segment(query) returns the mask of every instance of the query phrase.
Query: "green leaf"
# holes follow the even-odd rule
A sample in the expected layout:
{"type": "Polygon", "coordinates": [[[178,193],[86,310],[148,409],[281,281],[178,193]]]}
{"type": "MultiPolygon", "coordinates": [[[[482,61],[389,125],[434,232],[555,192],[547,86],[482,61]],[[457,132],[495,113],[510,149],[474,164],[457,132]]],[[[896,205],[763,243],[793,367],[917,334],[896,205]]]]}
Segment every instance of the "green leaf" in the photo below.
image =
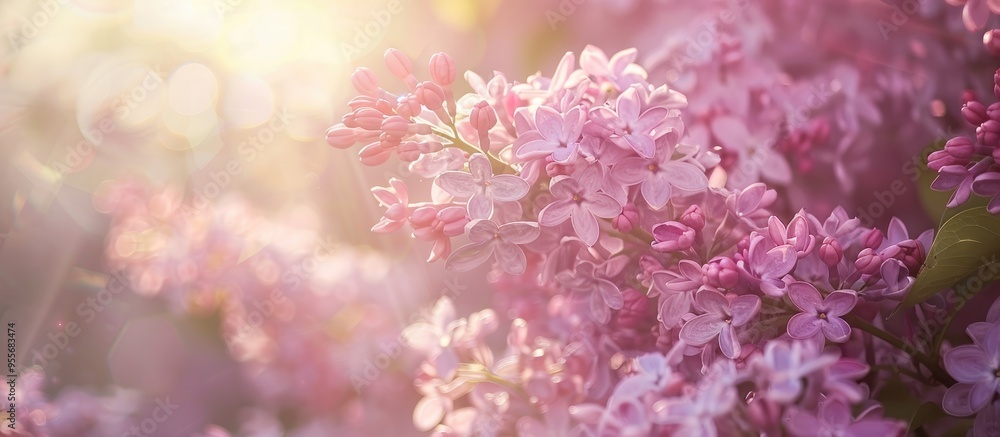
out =
{"type": "MultiPolygon", "coordinates": [[[[950,288],[963,279],[977,272],[984,264],[995,263],[1000,251],[1000,217],[990,214],[984,207],[976,207],[953,214],[939,229],[916,281],[900,308],[908,308],[925,300],[946,289],[950,288]]],[[[995,275],[990,271],[990,278],[981,278],[985,283],[995,275]]]]}

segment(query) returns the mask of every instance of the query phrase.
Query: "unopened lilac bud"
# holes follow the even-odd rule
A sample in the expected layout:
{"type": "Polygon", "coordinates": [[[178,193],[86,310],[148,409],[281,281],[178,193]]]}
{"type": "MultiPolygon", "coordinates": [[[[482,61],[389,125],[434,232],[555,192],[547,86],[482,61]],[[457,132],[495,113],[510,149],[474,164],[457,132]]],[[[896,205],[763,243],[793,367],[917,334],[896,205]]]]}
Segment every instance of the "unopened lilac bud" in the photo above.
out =
{"type": "Polygon", "coordinates": [[[379,142],[381,146],[385,149],[391,150],[396,148],[401,142],[401,137],[396,136],[385,132],[382,132],[379,136],[379,142]]]}
{"type": "Polygon", "coordinates": [[[436,53],[431,56],[429,65],[430,69],[430,73],[433,81],[442,87],[446,87],[452,84],[456,80],[457,72],[454,61],[451,56],[445,53],[436,53]]]}
{"type": "Polygon", "coordinates": [[[420,102],[412,95],[406,95],[399,98],[395,109],[396,113],[405,118],[411,118],[420,115],[422,108],[420,102]]]}
{"type": "Polygon", "coordinates": [[[697,205],[692,205],[687,208],[681,216],[680,222],[697,231],[701,231],[704,227],[706,223],[705,215],[701,208],[697,205]]]}
{"type": "Polygon", "coordinates": [[[999,69],[995,72],[994,77],[994,93],[997,99],[1000,100],[1000,69],[999,69]]]}
{"type": "Polygon", "coordinates": [[[371,70],[364,67],[360,67],[352,74],[351,81],[355,89],[360,93],[368,96],[375,97],[379,95],[381,91],[376,76],[371,70]]]}
{"type": "Polygon", "coordinates": [[[411,141],[401,142],[397,148],[396,148],[399,159],[404,162],[412,162],[417,160],[422,154],[418,143],[411,141]]]}
{"type": "Polygon", "coordinates": [[[612,223],[613,228],[623,233],[630,233],[639,222],[639,216],[638,211],[634,204],[628,203],[622,208],[622,212],[617,217],[613,218],[612,223]]]}
{"type": "Polygon", "coordinates": [[[860,252],[856,261],[855,262],[855,266],[861,273],[868,274],[877,274],[884,259],[872,249],[866,248],[860,252]]]}
{"type": "Polygon", "coordinates": [[[963,166],[968,163],[968,159],[962,160],[954,157],[947,150],[939,150],[931,153],[928,157],[928,168],[935,171],[939,171],[941,168],[952,165],[961,165],[963,166]]]}
{"type": "Polygon", "coordinates": [[[876,250],[880,247],[884,239],[883,233],[878,229],[872,229],[862,236],[862,240],[864,247],[869,249],[876,250]]]}
{"type": "Polygon", "coordinates": [[[988,147],[996,147],[1000,141],[1000,121],[992,120],[988,120],[976,129],[977,138],[980,143],[988,147]]]}
{"type": "Polygon", "coordinates": [[[362,163],[369,166],[376,166],[384,164],[391,156],[391,149],[386,149],[378,142],[374,142],[361,149],[359,156],[362,163]]]}
{"type": "Polygon", "coordinates": [[[496,125],[497,121],[497,117],[493,108],[484,100],[476,104],[472,109],[469,120],[473,128],[480,132],[487,131],[496,125]]]}
{"type": "Polygon", "coordinates": [[[437,219],[441,221],[443,233],[447,236],[453,237],[465,234],[465,227],[469,220],[466,212],[466,208],[461,206],[451,206],[442,209],[437,215],[437,219]]]}
{"type": "Polygon", "coordinates": [[[382,99],[378,99],[375,104],[375,109],[387,116],[397,115],[394,111],[395,105],[388,100],[382,99]]]}
{"type": "Polygon", "coordinates": [[[950,156],[960,159],[966,159],[970,158],[974,155],[976,147],[972,140],[961,135],[960,137],[956,137],[946,142],[944,149],[950,156]]]}
{"type": "Polygon", "coordinates": [[[723,289],[732,289],[739,283],[740,275],[737,265],[733,260],[727,257],[711,260],[708,264],[703,266],[703,273],[707,284],[711,286],[723,289]]]}
{"type": "Polygon", "coordinates": [[[382,131],[392,136],[400,138],[406,136],[409,132],[409,122],[401,116],[396,115],[384,119],[380,127],[382,131]]]}
{"type": "Polygon", "coordinates": [[[358,132],[354,129],[341,125],[337,125],[327,130],[326,137],[327,143],[336,148],[343,149],[349,148],[355,144],[359,138],[358,132]]]}
{"type": "Polygon", "coordinates": [[[984,33],[983,39],[983,43],[987,51],[994,56],[1000,57],[1000,30],[993,29],[984,33]]]}
{"type": "Polygon", "coordinates": [[[366,130],[373,131],[380,130],[385,116],[384,114],[377,110],[372,108],[361,108],[354,112],[353,122],[359,127],[366,130]]]}
{"type": "Polygon", "coordinates": [[[445,100],[445,96],[444,92],[440,86],[432,82],[427,82],[425,81],[418,85],[414,93],[414,94],[419,102],[432,111],[436,111],[442,108],[445,100]]]}
{"type": "Polygon", "coordinates": [[[989,105],[986,109],[986,114],[989,119],[1000,121],[1000,102],[989,105]]]}
{"type": "Polygon", "coordinates": [[[361,108],[366,107],[371,108],[375,108],[377,99],[373,97],[365,95],[354,97],[348,104],[348,105],[353,112],[361,108]]]}
{"type": "Polygon", "coordinates": [[[396,77],[400,79],[404,79],[412,75],[413,67],[412,62],[409,57],[399,50],[394,48],[389,48],[384,54],[384,58],[390,72],[396,77]]]}
{"type": "Polygon", "coordinates": [[[973,126],[978,126],[989,119],[986,106],[982,103],[978,101],[973,100],[965,103],[962,108],[961,112],[966,121],[973,126]]]}
{"type": "Polygon", "coordinates": [[[652,248],[658,251],[667,253],[686,250],[691,248],[694,242],[696,235],[695,230],[681,223],[672,221],[656,225],[653,229],[654,242],[652,244],[652,248]]]}
{"type": "Polygon", "coordinates": [[[820,258],[826,265],[831,267],[839,264],[843,257],[843,252],[837,240],[827,236],[822,243],[819,253],[820,254],[820,258]]]}

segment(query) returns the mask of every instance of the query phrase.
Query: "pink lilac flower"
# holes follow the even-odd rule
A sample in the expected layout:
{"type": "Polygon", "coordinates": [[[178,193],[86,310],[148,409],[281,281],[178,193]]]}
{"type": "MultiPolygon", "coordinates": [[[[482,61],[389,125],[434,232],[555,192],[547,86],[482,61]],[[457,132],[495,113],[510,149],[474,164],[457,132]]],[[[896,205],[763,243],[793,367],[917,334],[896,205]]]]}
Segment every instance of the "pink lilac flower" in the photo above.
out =
{"type": "Polygon", "coordinates": [[[538,214],[538,223],[543,226],[557,226],[567,220],[571,220],[574,231],[587,245],[592,246],[596,243],[600,234],[599,224],[597,218],[613,218],[621,213],[622,207],[615,199],[599,190],[605,179],[604,170],[599,164],[592,164],[583,170],[579,176],[575,178],[567,176],[556,179],[551,185],[550,190],[555,200],[544,208],[538,214]]]}
{"type": "Polygon", "coordinates": [[[653,158],[634,157],[622,159],[612,167],[611,177],[622,184],[629,185],[640,184],[640,191],[649,206],[655,210],[662,209],[674,195],[673,189],[677,189],[687,193],[693,193],[707,188],[708,180],[702,169],[692,163],[679,160],[674,160],[672,156],[674,151],[672,145],[662,144],[657,147],[653,158]]]}
{"type": "Polygon", "coordinates": [[[959,382],[947,390],[941,405],[947,413],[958,416],[967,416],[978,412],[990,404],[1000,388],[1000,377],[997,372],[1000,367],[1000,323],[995,323],[978,344],[959,346],[944,353],[944,363],[948,373],[959,382]]]}
{"type": "Polygon", "coordinates": [[[776,246],[764,237],[759,235],[751,239],[746,260],[739,263],[747,279],[755,283],[766,296],[779,297],[784,296],[787,286],[783,279],[794,268],[796,261],[796,249],[790,245],[782,245],[776,246]]]}
{"type": "Polygon", "coordinates": [[[718,337],[718,343],[724,355],[731,359],[740,355],[741,345],[737,337],[736,328],[741,327],[752,319],[759,312],[761,305],[761,301],[759,297],[752,295],[737,296],[730,301],[723,294],[713,290],[700,290],[695,297],[695,304],[704,314],[695,317],[683,325],[680,332],[680,338],[691,345],[703,345],[718,337]]]}
{"type": "Polygon", "coordinates": [[[527,261],[523,252],[519,245],[528,244],[535,240],[540,233],[538,225],[532,222],[512,222],[497,226],[495,222],[488,220],[481,219],[470,222],[468,232],[469,237],[472,242],[453,251],[446,262],[446,269],[458,271],[468,271],[480,265],[493,255],[502,269],[509,274],[520,274],[526,271],[527,261]]]}
{"type": "Polygon", "coordinates": [[[586,119],[586,115],[580,107],[573,107],[564,115],[547,106],[541,106],[536,109],[534,116],[534,125],[535,129],[519,135],[514,145],[514,153],[517,158],[525,160],[534,158],[551,156],[554,162],[565,164],[570,164],[575,160],[583,125],[586,119]]]}
{"type": "Polygon", "coordinates": [[[878,414],[869,409],[854,417],[848,404],[838,399],[831,399],[820,403],[817,415],[802,410],[792,411],[786,414],[785,423],[788,430],[793,436],[800,437],[813,436],[838,437],[895,436],[900,437],[905,435],[906,427],[902,422],[883,418],[878,414]]]}
{"type": "Polygon", "coordinates": [[[851,290],[839,290],[831,292],[825,299],[811,283],[796,281],[788,285],[788,296],[794,304],[801,312],[792,316],[788,323],[788,334],[794,338],[801,339],[812,338],[821,332],[830,341],[841,343],[846,341],[850,336],[851,328],[841,317],[850,312],[854,307],[857,301],[857,295],[851,290]]]}
{"type": "Polygon", "coordinates": [[[683,315],[687,314],[695,300],[695,293],[702,289],[704,276],[701,268],[698,264],[690,260],[682,260],[678,263],[677,271],[661,271],[653,273],[650,293],[658,292],[660,301],[659,319],[667,327],[674,327],[679,323],[683,315]]]}
{"type": "Polygon", "coordinates": [[[473,219],[487,219],[492,216],[495,202],[511,202],[519,200],[527,194],[529,187],[527,182],[515,175],[494,175],[489,159],[484,155],[476,153],[469,158],[469,173],[457,171],[447,171],[440,174],[436,180],[437,184],[450,194],[460,197],[468,197],[468,207],[469,217],[473,219]]]}
{"type": "Polygon", "coordinates": [[[661,124],[668,113],[668,109],[661,107],[653,107],[643,110],[639,94],[635,88],[628,88],[617,98],[614,110],[604,106],[594,107],[590,112],[590,133],[600,136],[609,135],[610,140],[623,149],[633,149],[640,157],[653,158],[656,153],[655,140],[666,134],[668,131],[657,131],[656,128],[661,124]]]}

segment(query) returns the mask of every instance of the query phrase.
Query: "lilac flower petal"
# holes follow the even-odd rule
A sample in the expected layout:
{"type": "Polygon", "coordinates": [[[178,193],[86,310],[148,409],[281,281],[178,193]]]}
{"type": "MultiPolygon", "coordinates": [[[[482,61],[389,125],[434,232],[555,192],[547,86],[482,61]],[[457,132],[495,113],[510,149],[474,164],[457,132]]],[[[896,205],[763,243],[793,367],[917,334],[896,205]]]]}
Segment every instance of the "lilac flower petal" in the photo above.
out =
{"type": "Polygon", "coordinates": [[[719,345],[721,350],[725,356],[731,359],[734,359],[740,355],[741,351],[741,346],[735,334],[731,325],[724,325],[721,330],[719,336],[719,345]]]}
{"type": "Polygon", "coordinates": [[[616,310],[623,308],[624,300],[622,294],[618,287],[609,281],[605,280],[598,280],[595,284],[605,304],[609,307],[616,310]]]}
{"type": "Polygon", "coordinates": [[[679,334],[680,338],[688,344],[696,346],[706,344],[718,335],[726,323],[714,314],[705,314],[693,318],[683,325],[679,334]]]}
{"type": "Polygon", "coordinates": [[[800,437],[813,436],[821,426],[818,418],[811,414],[803,410],[796,409],[786,414],[783,422],[786,428],[793,436],[800,437]]]}
{"type": "Polygon", "coordinates": [[[987,0],[968,0],[963,10],[963,21],[967,29],[971,31],[976,31],[982,29],[985,25],[989,17],[990,10],[989,12],[987,0]]]}
{"type": "Polygon", "coordinates": [[[453,251],[445,263],[445,268],[449,270],[461,272],[471,270],[483,264],[493,253],[493,245],[489,243],[470,243],[453,251]]]}
{"type": "Polygon", "coordinates": [[[981,196],[988,197],[992,197],[1000,193],[1000,173],[990,172],[989,173],[985,173],[976,177],[972,185],[972,191],[981,196]]]}
{"type": "Polygon", "coordinates": [[[774,278],[778,278],[790,272],[797,260],[797,254],[794,247],[790,245],[782,245],[768,250],[765,259],[762,260],[760,273],[763,277],[774,278]]]}
{"type": "Polygon", "coordinates": [[[493,221],[481,219],[475,219],[468,224],[468,235],[470,240],[475,243],[482,243],[492,239],[498,231],[498,227],[493,221]]]}
{"type": "Polygon", "coordinates": [[[970,408],[974,411],[978,411],[980,410],[990,403],[997,391],[997,383],[995,379],[992,381],[973,384],[972,388],[969,395],[969,402],[970,408]]]}
{"type": "Polygon", "coordinates": [[[609,219],[616,217],[622,212],[622,206],[612,197],[604,193],[598,193],[588,196],[585,208],[598,217],[609,219]]]}
{"type": "Polygon", "coordinates": [[[950,415],[962,417],[972,415],[973,411],[969,401],[973,384],[959,383],[948,388],[942,400],[942,408],[950,415]]]}
{"type": "Polygon", "coordinates": [[[634,185],[643,181],[649,174],[648,166],[650,161],[640,157],[631,157],[623,159],[615,164],[612,168],[611,177],[620,183],[627,185],[634,185]]]}
{"type": "Polygon", "coordinates": [[[476,182],[480,184],[490,179],[493,175],[491,164],[488,157],[480,153],[474,153],[469,160],[469,172],[476,182]]]}
{"type": "Polygon", "coordinates": [[[806,339],[811,338],[819,332],[823,323],[815,314],[800,313],[794,315],[788,320],[787,331],[790,336],[797,339],[806,339]]]}
{"type": "Polygon", "coordinates": [[[754,295],[741,295],[731,301],[732,326],[742,326],[758,313],[761,307],[761,301],[759,297],[754,295]]]}
{"type": "Polygon", "coordinates": [[[605,182],[605,171],[603,165],[599,163],[592,163],[594,164],[587,165],[581,172],[576,179],[577,182],[581,191],[586,194],[593,193],[599,190],[605,182]]]}
{"type": "Polygon", "coordinates": [[[517,146],[515,155],[519,158],[524,159],[530,159],[549,155],[559,147],[559,143],[555,141],[544,139],[534,139],[536,140],[526,141],[518,147],[517,146]]]}
{"type": "Polygon", "coordinates": [[[704,190],[708,185],[708,179],[704,172],[694,165],[686,162],[677,162],[673,161],[667,163],[662,166],[663,170],[667,175],[671,185],[686,191],[697,191],[704,190]]]}
{"type": "Polygon", "coordinates": [[[849,407],[847,404],[839,400],[832,399],[824,402],[820,405],[819,410],[820,416],[824,418],[827,423],[838,428],[845,427],[853,422],[853,417],[849,407]]]}
{"type": "Polygon", "coordinates": [[[769,296],[776,297],[782,297],[786,292],[787,284],[781,280],[775,279],[770,279],[766,280],[762,280],[760,284],[761,291],[765,294],[769,296]]]}
{"type": "Polygon", "coordinates": [[[992,371],[989,358],[985,352],[977,346],[971,345],[955,347],[944,354],[944,364],[949,374],[961,383],[975,383],[991,377],[992,371]]]}
{"type": "Polygon", "coordinates": [[[660,124],[667,116],[669,112],[666,108],[660,107],[655,107],[647,109],[635,122],[633,122],[630,126],[633,132],[648,132],[660,124]]]}
{"type": "Polygon", "coordinates": [[[718,315],[726,315],[729,311],[729,302],[723,294],[717,291],[709,289],[705,289],[698,292],[694,298],[698,308],[707,313],[718,315]]]}
{"type": "Polygon", "coordinates": [[[835,316],[839,317],[848,313],[853,309],[857,301],[857,296],[853,291],[845,290],[837,290],[827,296],[823,304],[829,316],[835,316]]]}
{"type": "Polygon", "coordinates": [[[462,197],[469,197],[481,190],[481,186],[477,184],[472,175],[466,172],[458,171],[447,171],[442,173],[437,177],[436,182],[439,186],[447,192],[455,196],[462,197]]]}
{"type": "Polygon", "coordinates": [[[676,326],[684,315],[690,312],[692,300],[690,293],[684,292],[679,293],[674,293],[661,297],[661,302],[659,308],[659,318],[666,328],[672,328],[676,326]]]}
{"type": "Polygon", "coordinates": [[[519,275],[525,272],[527,263],[525,255],[521,248],[515,244],[501,241],[494,246],[497,261],[502,269],[506,272],[513,275],[519,275]]]}
{"type": "Polygon", "coordinates": [[[475,193],[470,198],[467,205],[469,218],[474,219],[487,219],[491,217],[493,213],[494,205],[492,199],[484,193],[475,193]]]}
{"type": "Polygon", "coordinates": [[[514,201],[519,200],[526,195],[530,188],[529,184],[525,180],[513,175],[499,175],[492,178],[489,183],[490,194],[497,200],[502,201],[514,201]]]}
{"type": "Polygon", "coordinates": [[[593,246],[598,240],[600,233],[599,223],[593,213],[586,209],[578,208],[571,216],[572,226],[577,235],[589,246],[593,246]]]}
{"type": "Polygon", "coordinates": [[[554,109],[547,106],[540,106],[536,111],[535,116],[536,128],[546,140],[559,141],[563,122],[562,116],[554,109]]]}
{"type": "Polygon", "coordinates": [[[557,199],[561,199],[565,200],[570,199],[580,190],[580,186],[578,180],[565,176],[560,176],[553,179],[550,185],[549,192],[557,199]]]}
{"type": "Polygon", "coordinates": [[[521,222],[513,222],[505,224],[499,227],[498,232],[503,240],[515,244],[527,244],[536,240],[540,234],[540,229],[537,223],[520,221],[521,222]]]}
{"type": "Polygon", "coordinates": [[[979,412],[974,421],[973,430],[973,435],[978,436],[992,436],[1000,433],[1000,410],[1000,403],[994,402],[979,412]]]}
{"type": "Polygon", "coordinates": [[[636,91],[634,88],[629,88],[622,93],[618,98],[616,104],[616,111],[620,119],[626,121],[634,121],[639,118],[640,104],[640,100],[636,91]]]}
{"type": "Polygon", "coordinates": [[[559,225],[569,219],[573,212],[580,209],[575,203],[570,200],[557,200],[548,205],[539,212],[538,221],[539,225],[550,227],[559,225]]]}
{"type": "Polygon", "coordinates": [[[663,208],[670,199],[672,192],[671,186],[667,175],[661,172],[647,176],[646,180],[642,182],[640,189],[643,197],[652,209],[659,210],[663,208]]]}
{"type": "Polygon", "coordinates": [[[828,317],[825,323],[822,323],[822,329],[826,338],[837,343],[843,343],[850,337],[851,331],[850,325],[842,319],[838,317],[828,317]]]}
{"type": "MultiPolygon", "coordinates": [[[[987,322],[975,322],[966,327],[966,334],[971,338],[976,345],[983,347],[984,342],[987,334],[993,326],[993,323],[987,322]]],[[[987,320],[990,319],[988,315],[987,320]]],[[[1000,300],[996,301],[1000,303],[1000,300]]]]}
{"type": "Polygon", "coordinates": [[[626,145],[642,157],[649,158],[653,157],[655,154],[655,144],[652,138],[643,134],[627,134],[621,138],[626,145]]]}
{"type": "Polygon", "coordinates": [[[608,322],[610,319],[610,310],[607,304],[603,300],[599,293],[592,293],[590,299],[590,307],[593,318],[598,322],[603,324],[608,322]]]}
{"type": "Polygon", "coordinates": [[[421,431],[427,431],[439,424],[449,409],[451,403],[449,399],[443,396],[429,396],[421,399],[414,408],[413,415],[413,422],[415,427],[421,431]]]}
{"type": "Polygon", "coordinates": [[[403,340],[412,348],[425,353],[429,354],[439,349],[441,334],[436,326],[423,322],[419,322],[411,325],[404,329],[402,333],[403,340]]]}
{"type": "Polygon", "coordinates": [[[815,314],[817,310],[823,303],[822,297],[813,285],[807,282],[800,281],[796,281],[788,284],[788,295],[794,305],[800,310],[804,312],[815,314]]]}

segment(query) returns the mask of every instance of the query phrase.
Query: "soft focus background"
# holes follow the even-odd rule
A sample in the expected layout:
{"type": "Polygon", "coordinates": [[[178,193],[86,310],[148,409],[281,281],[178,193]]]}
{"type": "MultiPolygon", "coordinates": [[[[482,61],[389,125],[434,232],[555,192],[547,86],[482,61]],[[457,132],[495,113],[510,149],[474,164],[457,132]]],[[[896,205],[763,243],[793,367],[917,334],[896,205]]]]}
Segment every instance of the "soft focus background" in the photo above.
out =
{"type": "MultiPolygon", "coordinates": [[[[373,169],[359,165],[355,156],[326,146],[325,130],[340,119],[351,96],[350,73],[365,64],[388,79],[381,55],[389,47],[401,48],[421,70],[432,53],[449,52],[461,71],[504,71],[510,79],[553,70],[562,53],[594,44],[611,53],[635,45],[653,83],[690,83],[664,59],[713,18],[700,16],[701,2],[618,0],[372,0],[4,0],[0,6],[0,308],[4,323],[15,322],[22,377],[18,423],[31,435],[121,435],[134,425],[147,435],[289,435],[415,435],[410,416],[418,395],[411,385],[414,362],[400,352],[399,332],[441,294],[451,295],[464,310],[489,304],[465,291],[489,287],[480,274],[444,279],[441,264],[423,264],[429,245],[398,234],[374,237],[368,230],[382,215],[368,188],[410,174],[404,164],[373,169]]],[[[902,177],[910,187],[886,206],[921,230],[937,221],[925,214],[904,164],[955,125],[963,90],[986,92],[989,76],[979,36],[963,30],[959,10],[938,2],[921,2],[920,12],[884,41],[877,23],[893,11],[883,1],[860,1],[852,16],[836,16],[836,2],[823,2],[826,13],[799,2],[763,1],[736,10],[736,23],[769,10],[774,27],[754,30],[737,42],[767,53],[789,74],[837,84],[838,100],[876,94],[884,118],[865,121],[879,126],[891,111],[908,114],[898,125],[850,140],[863,150],[834,146],[817,171],[794,167],[799,183],[788,189],[788,206],[813,202],[818,217],[843,203],[853,215],[902,177]],[[835,57],[856,69],[841,78],[835,57]]],[[[870,102],[837,104],[862,113],[870,102]]],[[[871,218],[884,225],[890,217],[880,212],[871,218]]]]}

